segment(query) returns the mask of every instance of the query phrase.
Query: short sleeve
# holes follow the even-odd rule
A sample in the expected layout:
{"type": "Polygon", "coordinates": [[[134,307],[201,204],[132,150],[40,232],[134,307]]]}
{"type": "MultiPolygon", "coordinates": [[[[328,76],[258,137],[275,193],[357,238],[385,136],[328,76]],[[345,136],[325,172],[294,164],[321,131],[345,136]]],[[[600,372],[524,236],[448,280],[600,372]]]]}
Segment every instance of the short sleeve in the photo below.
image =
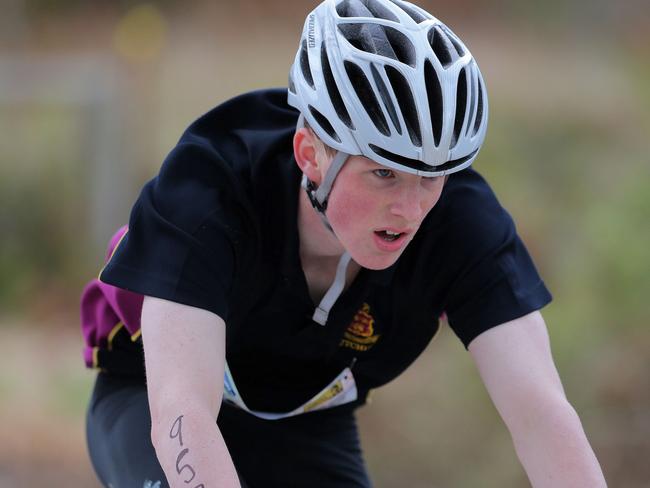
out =
{"type": "Polygon", "coordinates": [[[500,204],[486,182],[475,171],[467,171],[453,189],[447,204],[447,226],[444,240],[448,243],[449,254],[448,269],[452,271],[448,276],[449,283],[445,308],[450,326],[466,347],[481,333],[500,324],[520,317],[541,308],[551,301],[551,295],[542,280],[524,244],[518,235],[512,218],[500,204]]]}
{"type": "Polygon", "coordinates": [[[158,176],[145,185],[131,212],[129,229],[100,275],[101,281],[127,290],[208,310],[226,319],[228,312],[228,297],[236,267],[236,252],[234,246],[241,227],[241,217],[234,187],[236,183],[228,167],[211,147],[197,143],[181,143],[167,157],[158,176]]]}

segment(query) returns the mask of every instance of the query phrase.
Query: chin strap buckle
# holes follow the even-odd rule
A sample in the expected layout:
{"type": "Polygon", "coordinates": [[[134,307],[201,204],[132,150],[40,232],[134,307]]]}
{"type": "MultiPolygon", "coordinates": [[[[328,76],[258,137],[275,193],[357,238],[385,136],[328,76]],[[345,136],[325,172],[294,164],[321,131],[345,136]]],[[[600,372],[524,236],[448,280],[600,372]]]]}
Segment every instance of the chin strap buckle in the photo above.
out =
{"type": "Polygon", "coordinates": [[[316,194],[318,187],[310,180],[303,173],[301,186],[305,190],[312,205],[314,209],[321,213],[325,213],[327,206],[327,199],[322,203],[317,199],[316,194]]]}

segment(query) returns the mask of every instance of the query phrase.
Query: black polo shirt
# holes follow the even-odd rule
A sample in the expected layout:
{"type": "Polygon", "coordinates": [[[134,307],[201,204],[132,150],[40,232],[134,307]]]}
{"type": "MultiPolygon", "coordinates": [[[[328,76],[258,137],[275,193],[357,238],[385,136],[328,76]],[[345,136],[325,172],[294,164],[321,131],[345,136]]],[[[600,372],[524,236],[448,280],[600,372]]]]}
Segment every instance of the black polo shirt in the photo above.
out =
{"type": "Polygon", "coordinates": [[[397,377],[422,351],[439,328],[439,317],[446,312],[450,325],[466,347],[482,331],[541,308],[551,299],[507,212],[501,207],[487,183],[471,168],[451,175],[438,202],[398,261],[388,269],[377,271],[362,269],[352,284],[337,300],[324,327],[311,320],[315,308],[300,264],[297,219],[300,173],[293,158],[292,140],[298,113],[286,104],[286,89],[257,91],[232,99],[204,115],[190,126],[165,161],[158,176],[146,184],[130,215],[129,231],[101,275],[101,280],[125,289],[209,310],[223,318],[227,325],[227,361],[246,405],[255,410],[289,411],[316,394],[350,363],[363,401],[366,392],[397,377]]]}

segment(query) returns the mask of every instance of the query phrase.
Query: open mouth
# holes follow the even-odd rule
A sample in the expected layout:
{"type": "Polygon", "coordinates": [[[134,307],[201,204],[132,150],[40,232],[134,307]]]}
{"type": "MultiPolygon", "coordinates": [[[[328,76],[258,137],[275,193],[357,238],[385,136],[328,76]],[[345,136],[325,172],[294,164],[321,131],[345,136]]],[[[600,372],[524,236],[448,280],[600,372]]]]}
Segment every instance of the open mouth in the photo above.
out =
{"type": "Polygon", "coordinates": [[[403,234],[403,233],[394,232],[386,230],[383,230],[379,231],[375,231],[375,234],[382,238],[384,240],[390,242],[394,241],[400,238],[403,234]]]}

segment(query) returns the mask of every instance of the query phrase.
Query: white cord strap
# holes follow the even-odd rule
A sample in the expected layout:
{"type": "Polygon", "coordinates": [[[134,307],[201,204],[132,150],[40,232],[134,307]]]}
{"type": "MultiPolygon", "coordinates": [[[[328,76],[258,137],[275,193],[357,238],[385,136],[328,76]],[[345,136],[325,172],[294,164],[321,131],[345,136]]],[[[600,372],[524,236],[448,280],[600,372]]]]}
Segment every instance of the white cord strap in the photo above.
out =
{"type": "Polygon", "coordinates": [[[346,273],[349,262],[350,263],[351,257],[347,251],[341,257],[338,264],[334,281],[315,310],[312,318],[317,323],[324,326],[326,323],[331,309],[338,298],[341,294],[344,288],[346,279],[346,273]]]}

